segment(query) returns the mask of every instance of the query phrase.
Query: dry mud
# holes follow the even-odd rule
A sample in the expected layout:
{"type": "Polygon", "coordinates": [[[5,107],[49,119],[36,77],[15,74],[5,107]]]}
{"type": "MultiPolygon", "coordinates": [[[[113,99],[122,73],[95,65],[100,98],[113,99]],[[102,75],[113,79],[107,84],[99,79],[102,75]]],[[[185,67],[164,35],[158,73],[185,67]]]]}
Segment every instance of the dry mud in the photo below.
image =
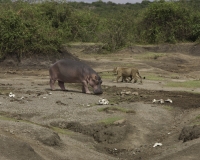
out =
{"type": "Polygon", "coordinates": [[[154,46],[134,46],[110,55],[91,53],[87,50],[91,54],[86,54],[83,46],[67,48],[67,50],[62,56],[70,58],[79,59],[87,63],[102,76],[104,93],[101,95],[85,94],[81,93],[81,84],[64,84],[69,91],[61,91],[57,85],[57,91],[51,91],[49,85],[48,66],[58,59],[52,58],[37,58],[23,59],[20,64],[13,58],[7,59],[1,62],[0,77],[0,160],[76,160],[113,160],[111,159],[132,160],[198,160],[200,156],[200,106],[199,102],[200,90],[200,86],[194,87],[168,87],[165,83],[172,82],[199,81],[200,77],[200,64],[199,49],[198,45],[190,44],[181,44],[177,46],[170,45],[154,46]],[[120,66],[137,67],[144,78],[143,84],[135,83],[116,83],[112,70],[116,66],[120,66]],[[105,98],[110,101],[108,105],[98,105],[99,98],[105,98]],[[167,102],[163,103],[152,103],[152,99],[161,100],[171,99],[172,103],[167,102]],[[10,92],[14,93],[16,97],[9,97],[10,92]],[[152,76],[161,78],[152,81],[152,76]],[[154,146],[157,142],[158,146],[154,146]]]}

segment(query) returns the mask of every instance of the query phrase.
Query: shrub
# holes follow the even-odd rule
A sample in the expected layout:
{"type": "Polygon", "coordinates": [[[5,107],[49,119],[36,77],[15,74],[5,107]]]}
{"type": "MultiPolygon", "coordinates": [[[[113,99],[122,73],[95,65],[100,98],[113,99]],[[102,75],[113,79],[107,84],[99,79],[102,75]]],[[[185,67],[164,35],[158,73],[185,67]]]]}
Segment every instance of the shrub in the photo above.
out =
{"type": "Polygon", "coordinates": [[[166,42],[173,43],[188,40],[192,32],[192,18],[190,12],[190,10],[185,7],[184,7],[178,3],[172,2],[158,1],[160,2],[155,2],[150,5],[144,13],[143,18],[139,24],[138,26],[138,30],[140,35],[143,40],[144,41],[148,43],[161,43],[166,42]]]}
{"type": "Polygon", "coordinates": [[[10,4],[6,4],[2,5],[6,8],[0,10],[1,15],[0,18],[0,57],[2,58],[9,54],[16,54],[20,61],[21,56],[24,55],[36,53],[52,53],[56,51],[60,46],[62,44],[62,40],[60,38],[59,30],[56,30],[50,26],[48,21],[45,20],[45,18],[41,18],[41,10],[37,9],[38,5],[34,5],[32,6],[27,3],[18,2],[10,4]]]}

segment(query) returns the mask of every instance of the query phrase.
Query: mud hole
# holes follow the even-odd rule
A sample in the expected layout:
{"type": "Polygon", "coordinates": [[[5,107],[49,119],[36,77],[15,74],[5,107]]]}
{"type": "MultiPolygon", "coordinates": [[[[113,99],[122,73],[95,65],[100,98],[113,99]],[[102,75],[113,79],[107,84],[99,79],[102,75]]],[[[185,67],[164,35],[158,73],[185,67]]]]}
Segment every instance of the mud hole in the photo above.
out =
{"type": "Polygon", "coordinates": [[[76,132],[84,134],[92,137],[97,142],[103,144],[111,144],[118,143],[126,138],[127,132],[128,134],[131,130],[130,125],[124,123],[115,125],[114,124],[106,125],[101,123],[97,124],[83,125],[77,122],[52,122],[51,125],[55,127],[60,127],[58,128],[67,129],[76,132]]]}
{"type": "Polygon", "coordinates": [[[157,91],[152,91],[140,89],[134,89],[119,87],[111,87],[107,86],[103,89],[107,92],[104,94],[112,101],[110,102],[118,103],[123,102],[125,101],[129,103],[133,102],[137,102],[152,103],[153,99],[163,99],[165,100],[169,98],[174,102],[172,103],[167,103],[167,105],[184,109],[198,108],[200,107],[199,100],[199,94],[193,93],[184,92],[180,92],[162,91],[163,90],[157,91]],[[130,94],[126,95],[120,93],[123,92],[130,92],[130,94]],[[135,96],[134,93],[137,93],[135,96]]]}
{"type": "Polygon", "coordinates": [[[192,126],[187,126],[183,128],[179,137],[179,140],[184,140],[182,141],[186,142],[190,140],[196,139],[200,137],[200,126],[196,125],[192,126]]]}

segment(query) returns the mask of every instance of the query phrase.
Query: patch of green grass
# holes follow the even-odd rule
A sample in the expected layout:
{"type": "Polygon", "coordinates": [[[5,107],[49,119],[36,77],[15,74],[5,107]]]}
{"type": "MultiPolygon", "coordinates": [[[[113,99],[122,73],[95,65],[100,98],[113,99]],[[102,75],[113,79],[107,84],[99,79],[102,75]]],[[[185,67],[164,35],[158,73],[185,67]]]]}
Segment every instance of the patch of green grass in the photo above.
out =
{"type": "MultiPolygon", "coordinates": [[[[16,121],[17,119],[13,117],[9,117],[8,115],[9,114],[3,111],[1,111],[0,114],[0,120],[11,121],[16,121]]],[[[21,121],[23,120],[19,120],[17,121],[21,121]]]]}
{"type": "Polygon", "coordinates": [[[195,117],[197,118],[196,119],[200,120],[200,115],[199,115],[195,117]]]}
{"type": "Polygon", "coordinates": [[[40,124],[36,123],[26,120],[18,120],[15,118],[10,117],[6,116],[4,112],[0,112],[0,120],[9,121],[14,121],[23,122],[28,124],[32,124],[43,127],[46,127],[53,130],[54,131],[58,133],[69,135],[73,133],[73,132],[70,131],[66,129],[62,129],[57,127],[50,127],[44,126],[40,124]]]}
{"type": "Polygon", "coordinates": [[[41,125],[33,122],[26,120],[21,119],[23,120],[16,119],[14,116],[13,118],[6,115],[4,115],[0,113],[0,120],[11,121],[15,121],[27,123],[38,125],[39,126],[43,126],[41,125]]]}
{"type": "Polygon", "coordinates": [[[122,67],[124,67],[137,68],[136,66],[133,66],[135,65],[131,63],[127,63],[122,67]]]}
{"type": "Polygon", "coordinates": [[[135,111],[133,110],[126,109],[122,107],[118,106],[113,106],[109,107],[106,107],[98,109],[99,112],[112,110],[113,111],[119,111],[125,113],[135,113],[135,111]]]}
{"type": "Polygon", "coordinates": [[[8,95],[11,91],[11,89],[4,88],[0,88],[0,95],[8,95]]]}
{"type": "Polygon", "coordinates": [[[170,78],[173,79],[177,79],[178,76],[179,78],[179,75],[175,73],[171,73],[173,74],[170,74],[170,78]]]}
{"type": "Polygon", "coordinates": [[[7,117],[2,115],[0,115],[0,120],[12,121],[16,121],[16,119],[7,117]]]}
{"type": "Polygon", "coordinates": [[[62,129],[58,127],[51,127],[52,129],[53,130],[57,133],[68,135],[72,135],[70,134],[74,133],[66,129],[62,129]]]}
{"type": "Polygon", "coordinates": [[[121,117],[110,117],[106,119],[100,121],[100,123],[103,123],[107,125],[112,124],[116,121],[122,119],[121,117]]]}
{"type": "Polygon", "coordinates": [[[139,54],[134,58],[143,59],[155,59],[155,60],[159,58],[160,57],[166,56],[166,53],[160,53],[148,52],[143,54],[139,54]]]}
{"type": "Polygon", "coordinates": [[[173,107],[171,106],[166,105],[162,107],[165,108],[167,110],[172,111],[173,109],[173,107]]]}
{"type": "Polygon", "coordinates": [[[154,74],[147,74],[146,76],[145,74],[145,79],[150,80],[158,81],[162,81],[166,79],[158,75],[154,74]]]}
{"type": "Polygon", "coordinates": [[[200,115],[198,115],[198,117],[197,115],[193,121],[192,121],[191,125],[200,125],[200,115]]]}
{"type": "Polygon", "coordinates": [[[99,72],[99,77],[100,75],[102,79],[112,79],[116,77],[116,74],[115,76],[113,72],[101,72],[100,74],[99,72]]]}
{"type": "Polygon", "coordinates": [[[193,88],[200,88],[200,81],[193,80],[193,81],[178,82],[169,82],[165,85],[168,87],[178,87],[193,88]]]}
{"type": "Polygon", "coordinates": [[[74,47],[79,46],[90,46],[103,45],[102,43],[95,43],[89,42],[91,43],[87,42],[89,43],[83,42],[85,43],[81,42],[75,42],[71,43],[65,44],[66,46],[71,47],[76,46],[74,47]]]}

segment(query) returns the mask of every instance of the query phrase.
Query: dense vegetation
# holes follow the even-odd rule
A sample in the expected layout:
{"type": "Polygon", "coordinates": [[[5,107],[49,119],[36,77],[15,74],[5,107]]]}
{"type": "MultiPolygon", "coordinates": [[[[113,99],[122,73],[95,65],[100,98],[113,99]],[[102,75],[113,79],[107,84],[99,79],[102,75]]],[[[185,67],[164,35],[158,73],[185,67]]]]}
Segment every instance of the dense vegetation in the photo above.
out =
{"type": "Polygon", "coordinates": [[[152,2],[145,0],[141,3],[132,4],[128,3],[124,4],[117,4],[110,2],[105,3],[100,0],[92,3],[76,2],[64,2],[48,1],[41,3],[35,3],[19,1],[13,2],[6,0],[0,0],[0,58],[4,57],[8,54],[16,54],[19,58],[23,55],[32,54],[49,53],[47,54],[55,53],[63,44],[71,42],[93,42],[103,44],[103,48],[108,51],[113,51],[132,44],[150,44],[167,43],[190,42],[199,41],[200,35],[200,0],[187,0],[171,1],[159,0],[152,2]]]}

